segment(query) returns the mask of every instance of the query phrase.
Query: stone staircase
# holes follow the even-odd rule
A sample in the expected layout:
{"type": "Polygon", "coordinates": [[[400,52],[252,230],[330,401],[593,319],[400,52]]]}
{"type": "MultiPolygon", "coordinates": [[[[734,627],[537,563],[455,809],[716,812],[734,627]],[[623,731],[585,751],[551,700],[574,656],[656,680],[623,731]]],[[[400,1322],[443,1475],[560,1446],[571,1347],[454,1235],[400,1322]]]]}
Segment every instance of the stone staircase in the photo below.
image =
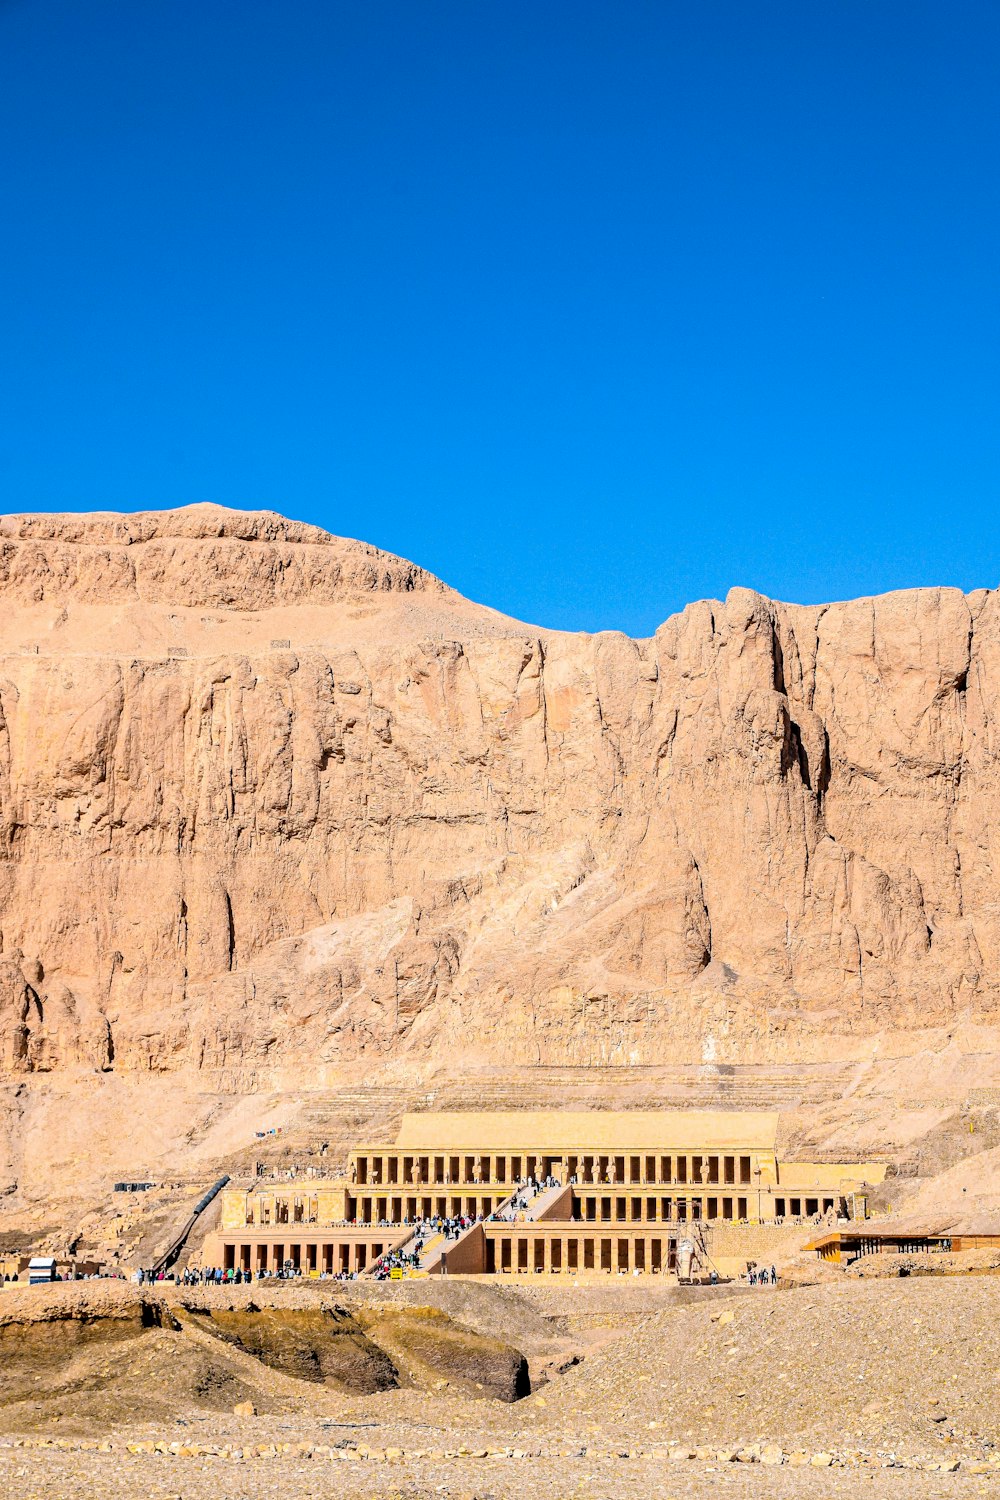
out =
{"type": "MultiPolygon", "coordinates": [[[[453,1238],[449,1239],[441,1232],[434,1232],[422,1245],[413,1274],[435,1274],[439,1272],[442,1255],[460,1245],[469,1234],[476,1228],[479,1221],[475,1221],[453,1238]]],[[[417,1238],[422,1231],[422,1226],[416,1226],[406,1240],[393,1247],[395,1253],[412,1254],[415,1250],[417,1238]]],[[[512,1201],[507,1197],[499,1207],[503,1209],[512,1201]]],[[[373,1275],[371,1270],[364,1273],[365,1277],[373,1275]]]]}
{"type": "Polygon", "coordinates": [[[429,1274],[438,1267],[443,1253],[449,1244],[443,1233],[436,1233],[425,1243],[419,1258],[417,1268],[418,1272],[429,1274]]]}
{"type": "MultiPolygon", "coordinates": [[[[454,1238],[448,1240],[443,1233],[436,1232],[423,1242],[415,1270],[417,1274],[436,1274],[440,1269],[441,1258],[444,1253],[458,1247],[477,1226],[476,1220],[454,1238]]],[[[557,1184],[551,1187],[539,1189],[523,1209],[519,1210],[525,1220],[532,1221],[540,1219],[565,1191],[565,1184],[557,1184]]],[[[406,1239],[393,1247],[394,1253],[414,1254],[417,1239],[423,1231],[423,1226],[415,1226],[406,1239]]],[[[499,1204],[495,1212],[500,1216],[511,1206],[512,1194],[499,1204]]],[[[373,1273],[373,1268],[363,1274],[370,1277],[373,1273]]]]}
{"type": "Polygon", "coordinates": [[[566,1186],[562,1184],[558,1184],[549,1188],[543,1188],[531,1201],[524,1210],[525,1220],[536,1221],[544,1217],[545,1213],[563,1194],[566,1186]]]}
{"type": "MultiPolygon", "coordinates": [[[[443,1233],[436,1232],[423,1242],[417,1261],[416,1272],[426,1274],[436,1267],[443,1251],[449,1243],[443,1233]]],[[[394,1253],[409,1255],[415,1253],[418,1237],[421,1232],[421,1226],[417,1226],[406,1239],[394,1247],[394,1253]]],[[[370,1277],[370,1271],[364,1274],[370,1277]]]]}
{"type": "MultiPolygon", "coordinates": [[[[458,1247],[477,1226],[474,1222],[452,1240],[446,1240],[444,1235],[437,1235],[425,1244],[418,1266],[419,1270],[434,1274],[439,1270],[442,1254],[458,1247]]],[[[558,1184],[553,1187],[539,1190],[521,1212],[526,1220],[534,1221],[542,1217],[544,1213],[564,1192],[564,1185],[558,1184]]],[[[497,1212],[501,1213],[511,1205],[513,1193],[498,1206],[497,1212]]]]}

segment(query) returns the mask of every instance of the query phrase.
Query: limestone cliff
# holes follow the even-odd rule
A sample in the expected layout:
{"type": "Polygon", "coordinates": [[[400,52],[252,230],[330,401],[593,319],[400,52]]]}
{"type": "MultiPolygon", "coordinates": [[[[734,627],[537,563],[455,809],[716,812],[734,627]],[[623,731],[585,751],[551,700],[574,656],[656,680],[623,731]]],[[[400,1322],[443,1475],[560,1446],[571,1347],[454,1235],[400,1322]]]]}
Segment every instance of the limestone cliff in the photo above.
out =
{"type": "Polygon", "coordinates": [[[0,1071],[190,1071],[237,1090],[326,1077],[362,1056],[424,1070],[461,1063],[607,1063],[848,1055],[857,1039],[972,1021],[997,1021],[1000,920],[993,813],[1000,802],[1000,607],[996,593],[930,589],[819,607],[785,606],[740,588],[667,620],[650,640],[550,633],[469,603],[413,564],[278,517],[203,506],[159,514],[7,517],[0,526],[0,1071]]]}

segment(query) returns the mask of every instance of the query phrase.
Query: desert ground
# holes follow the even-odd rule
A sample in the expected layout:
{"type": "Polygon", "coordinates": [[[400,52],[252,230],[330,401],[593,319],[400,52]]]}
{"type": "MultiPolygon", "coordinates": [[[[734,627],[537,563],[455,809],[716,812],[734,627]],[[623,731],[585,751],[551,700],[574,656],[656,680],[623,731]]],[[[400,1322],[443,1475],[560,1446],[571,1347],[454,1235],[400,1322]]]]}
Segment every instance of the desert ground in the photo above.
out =
{"type": "Polygon", "coordinates": [[[997,1382],[1000,1365],[1000,1280],[979,1262],[969,1274],[862,1277],[841,1272],[809,1286],[686,1288],[645,1278],[570,1283],[466,1281],[153,1289],[101,1281],[0,1293],[0,1494],[11,1497],[116,1497],[383,1496],[709,1496],[963,1496],[994,1493],[1000,1483],[997,1382]]]}

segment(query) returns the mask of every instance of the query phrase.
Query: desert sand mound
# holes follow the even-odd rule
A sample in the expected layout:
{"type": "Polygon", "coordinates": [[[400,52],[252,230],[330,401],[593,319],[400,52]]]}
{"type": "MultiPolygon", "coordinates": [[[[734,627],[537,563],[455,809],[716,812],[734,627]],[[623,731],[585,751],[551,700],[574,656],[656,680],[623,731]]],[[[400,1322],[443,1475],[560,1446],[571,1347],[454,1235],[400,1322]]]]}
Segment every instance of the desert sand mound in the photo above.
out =
{"type": "Polygon", "coordinates": [[[914,1279],[760,1292],[707,1305],[660,1313],[575,1369],[527,1404],[545,1403],[544,1420],[578,1433],[598,1429],[625,1442],[659,1435],[696,1445],[773,1440],[789,1448],[871,1444],[882,1448],[923,1453],[955,1443],[973,1445],[996,1432],[996,1373],[1000,1365],[1000,1281],[987,1277],[914,1279]]]}

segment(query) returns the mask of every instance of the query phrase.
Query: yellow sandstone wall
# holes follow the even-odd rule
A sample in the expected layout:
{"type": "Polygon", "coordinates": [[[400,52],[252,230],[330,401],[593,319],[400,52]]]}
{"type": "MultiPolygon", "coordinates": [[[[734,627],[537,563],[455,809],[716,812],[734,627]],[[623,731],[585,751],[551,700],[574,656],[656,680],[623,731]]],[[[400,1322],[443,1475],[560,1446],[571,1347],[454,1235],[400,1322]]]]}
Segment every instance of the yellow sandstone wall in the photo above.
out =
{"type": "Polygon", "coordinates": [[[878,1184],[885,1180],[886,1164],[873,1162],[821,1163],[790,1162],[780,1164],[778,1180],[780,1188],[790,1191],[806,1191],[812,1188],[833,1190],[850,1185],[863,1183],[878,1184]]]}
{"type": "Polygon", "coordinates": [[[342,1222],[346,1217],[347,1188],[343,1183],[329,1186],[316,1187],[315,1192],[318,1202],[318,1215],[320,1224],[334,1224],[342,1222]]]}
{"type": "Polygon", "coordinates": [[[234,1229],[244,1227],[246,1220],[248,1193],[242,1189],[225,1188],[221,1194],[222,1203],[220,1225],[221,1229],[234,1229]]]}
{"type": "Polygon", "coordinates": [[[743,1270],[748,1259],[763,1265],[767,1265],[801,1249],[817,1233],[814,1225],[781,1226],[757,1224],[743,1225],[713,1225],[707,1236],[707,1246],[710,1257],[723,1275],[735,1275],[743,1270]]]}

